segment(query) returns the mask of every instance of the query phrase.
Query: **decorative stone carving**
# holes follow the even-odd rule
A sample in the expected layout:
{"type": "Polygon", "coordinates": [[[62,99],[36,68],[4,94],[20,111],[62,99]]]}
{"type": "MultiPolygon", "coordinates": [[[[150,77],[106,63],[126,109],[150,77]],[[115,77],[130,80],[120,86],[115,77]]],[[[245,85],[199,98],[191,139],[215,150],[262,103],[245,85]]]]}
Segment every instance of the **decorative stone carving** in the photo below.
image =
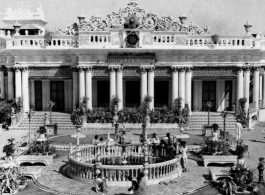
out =
{"type": "Polygon", "coordinates": [[[40,61],[42,62],[46,62],[47,60],[48,59],[44,56],[41,56],[40,61]]]}
{"type": "Polygon", "coordinates": [[[238,62],[238,57],[236,56],[232,56],[231,58],[231,62],[238,62]]]}
{"type": "Polygon", "coordinates": [[[144,34],[143,36],[143,40],[142,44],[145,45],[153,45],[153,40],[154,40],[152,35],[150,34],[144,34]]]}
{"type": "Polygon", "coordinates": [[[109,76],[108,69],[96,69],[96,68],[92,70],[92,74],[93,76],[102,77],[108,77],[109,76]]]}
{"type": "Polygon", "coordinates": [[[53,55],[52,57],[52,61],[56,62],[59,61],[59,56],[57,55],[53,55]]]}
{"type": "Polygon", "coordinates": [[[140,69],[136,68],[124,68],[123,71],[123,76],[130,77],[135,77],[140,76],[140,69]]]}
{"type": "Polygon", "coordinates": [[[204,59],[205,61],[206,62],[211,62],[212,60],[212,56],[208,55],[207,56],[206,55],[204,59]]]}
{"type": "Polygon", "coordinates": [[[52,77],[67,78],[71,78],[72,76],[72,72],[71,68],[30,68],[29,71],[29,76],[32,77],[52,77]]]}
{"type": "Polygon", "coordinates": [[[123,43],[122,39],[122,35],[116,34],[112,34],[111,37],[111,45],[122,45],[122,41],[123,43]]]}
{"type": "Polygon", "coordinates": [[[217,59],[218,62],[224,62],[225,61],[225,57],[223,56],[219,56],[217,59]]]}
{"type": "Polygon", "coordinates": [[[91,62],[97,62],[98,60],[97,55],[96,57],[95,55],[91,57],[91,62]]]}
{"type": "Polygon", "coordinates": [[[206,69],[199,69],[193,70],[193,76],[211,77],[222,76],[234,76],[236,75],[234,71],[232,70],[234,69],[208,69],[204,68],[206,69]]]}
{"type": "MultiPolygon", "coordinates": [[[[181,23],[175,20],[170,16],[163,16],[159,17],[156,13],[148,12],[144,9],[138,6],[136,2],[132,2],[130,1],[127,7],[121,8],[118,12],[114,12],[114,11],[109,14],[104,18],[100,16],[93,16],[87,20],[83,20],[77,25],[78,31],[107,31],[110,29],[123,29],[125,21],[123,16],[134,15],[138,18],[139,16],[139,25],[136,26],[136,28],[141,29],[153,29],[156,31],[181,31],[185,30],[190,32],[190,34],[200,34],[198,35],[206,34],[210,34],[210,28],[206,27],[203,30],[196,25],[192,23],[186,26],[185,23],[181,23]]],[[[74,29],[75,24],[68,28],[70,29],[74,29]]],[[[70,30],[64,30],[67,32],[70,30]]]]}
{"type": "Polygon", "coordinates": [[[198,56],[193,56],[191,59],[192,62],[198,62],[199,59],[198,56]]]}
{"type": "Polygon", "coordinates": [[[170,71],[170,69],[155,69],[154,72],[155,72],[155,76],[158,77],[170,77],[171,76],[170,71]]]}
{"type": "Polygon", "coordinates": [[[141,28],[150,29],[154,29],[156,26],[158,21],[158,17],[157,14],[152,13],[148,13],[142,17],[142,24],[141,28]]]}
{"type": "Polygon", "coordinates": [[[170,56],[167,56],[167,62],[173,62],[174,61],[174,57],[172,55],[168,55],[170,56]]]}
{"type": "Polygon", "coordinates": [[[4,18],[4,20],[25,20],[40,19],[45,21],[44,16],[44,11],[43,11],[40,3],[38,8],[37,8],[35,13],[30,11],[29,6],[25,7],[24,6],[22,2],[21,1],[20,6],[17,10],[12,11],[10,4],[8,7],[5,11],[4,18]]]}
{"type": "Polygon", "coordinates": [[[79,38],[79,45],[81,46],[85,45],[89,45],[89,40],[90,36],[86,35],[80,35],[79,38]]]}
{"type": "Polygon", "coordinates": [[[66,63],[67,62],[71,62],[72,61],[72,57],[70,55],[66,55],[65,58],[66,63]]]}
{"type": "Polygon", "coordinates": [[[26,61],[30,62],[34,60],[33,56],[27,56],[26,59],[26,61]]]}
{"type": "Polygon", "coordinates": [[[110,63],[123,64],[127,64],[134,63],[132,64],[139,63],[150,64],[154,64],[155,62],[155,54],[145,53],[147,54],[134,54],[130,55],[126,54],[110,54],[109,53],[107,62],[110,63]]]}
{"type": "Polygon", "coordinates": [[[187,40],[185,36],[175,36],[175,45],[186,45],[186,42],[187,40]]]}

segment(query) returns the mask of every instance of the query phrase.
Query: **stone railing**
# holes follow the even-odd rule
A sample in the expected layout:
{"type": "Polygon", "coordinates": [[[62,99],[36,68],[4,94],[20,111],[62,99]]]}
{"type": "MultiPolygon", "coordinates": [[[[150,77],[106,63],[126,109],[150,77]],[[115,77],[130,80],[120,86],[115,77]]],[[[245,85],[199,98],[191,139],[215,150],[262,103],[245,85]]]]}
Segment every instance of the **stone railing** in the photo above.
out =
{"type": "MultiPolygon", "coordinates": [[[[130,186],[131,182],[127,180],[127,176],[136,177],[147,168],[148,173],[145,172],[148,179],[147,183],[148,185],[157,184],[161,181],[168,179],[173,179],[180,176],[182,169],[180,163],[180,158],[176,156],[164,162],[158,163],[153,163],[153,159],[157,157],[150,154],[146,157],[147,161],[144,166],[144,161],[143,144],[136,144],[122,145],[115,144],[111,146],[89,146],[85,148],[81,148],[70,152],[69,157],[69,166],[68,164],[69,172],[69,176],[74,179],[83,182],[88,182],[94,179],[96,172],[100,171],[103,176],[107,178],[107,184],[110,186],[130,186]],[[120,155],[125,153],[131,157],[136,157],[134,160],[136,165],[115,165],[115,157],[122,157],[120,155]],[[99,158],[104,159],[108,162],[103,165],[99,159],[99,158]]],[[[169,156],[165,154],[164,157],[169,156]]],[[[161,155],[164,152],[160,152],[161,155]]]]}
{"type": "Polygon", "coordinates": [[[66,36],[68,35],[63,36],[59,35],[57,36],[53,36],[51,41],[48,44],[46,41],[43,35],[23,35],[19,36],[14,36],[11,38],[7,38],[7,48],[25,48],[29,49],[44,48],[48,49],[53,48],[74,48],[78,47],[78,45],[77,36],[66,36]]]}
{"type": "MultiPolygon", "coordinates": [[[[48,45],[45,41],[44,35],[21,35],[10,37],[0,38],[0,48],[1,46],[1,41],[3,41],[2,46],[8,48],[45,48],[47,49],[52,48],[56,48],[60,49],[65,48],[120,48],[124,46],[124,41],[126,38],[125,32],[111,31],[104,32],[96,31],[92,31],[90,32],[79,32],[79,35],[53,35],[50,43],[48,45]]],[[[246,35],[242,36],[220,36],[217,44],[214,44],[210,35],[187,35],[184,33],[180,34],[179,32],[162,32],[157,31],[153,32],[140,32],[139,37],[140,38],[139,43],[139,48],[152,48],[156,47],[169,48],[185,48],[214,49],[239,49],[262,48],[261,39],[256,39],[251,36],[246,35]]]]}
{"type": "Polygon", "coordinates": [[[6,48],[6,39],[4,37],[0,37],[0,49],[2,49],[6,48]]]}
{"type": "Polygon", "coordinates": [[[154,34],[144,34],[143,36],[144,38],[142,44],[141,44],[143,48],[149,48],[155,46],[163,47],[184,48],[190,48],[211,49],[216,48],[214,49],[222,48],[226,49],[228,48],[237,49],[250,48],[257,47],[260,45],[258,44],[253,43],[252,38],[251,36],[220,36],[220,38],[217,44],[213,44],[213,42],[211,36],[207,35],[176,35],[172,32],[167,34],[164,32],[154,32],[154,34]]]}

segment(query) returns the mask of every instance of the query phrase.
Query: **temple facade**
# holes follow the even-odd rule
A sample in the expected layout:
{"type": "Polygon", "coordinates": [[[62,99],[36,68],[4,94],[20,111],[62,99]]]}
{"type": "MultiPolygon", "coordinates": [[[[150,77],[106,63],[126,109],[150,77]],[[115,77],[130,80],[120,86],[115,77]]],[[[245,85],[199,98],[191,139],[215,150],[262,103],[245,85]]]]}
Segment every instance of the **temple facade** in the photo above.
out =
{"type": "Polygon", "coordinates": [[[212,102],[211,111],[233,110],[237,107],[239,98],[247,98],[245,109],[247,112],[251,108],[257,109],[265,104],[265,86],[264,82],[265,52],[265,40],[261,34],[252,33],[250,21],[242,26],[242,35],[237,36],[210,34],[210,28],[206,27],[202,29],[192,23],[187,23],[188,18],[183,14],[176,20],[169,16],[160,16],[138,6],[136,2],[131,0],[128,5],[116,12],[112,12],[105,17],[93,16],[87,20],[83,13],[77,17],[79,21],[64,29],[57,28],[54,32],[46,32],[45,27],[46,23],[41,5],[36,12],[32,12],[21,4],[17,11],[8,6],[3,19],[4,25],[1,29],[0,46],[0,97],[8,99],[23,97],[24,111],[28,111],[30,106],[33,110],[44,111],[49,109],[48,104],[51,99],[55,103],[53,111],[72,111],[82,98],[87,98],[87,108],[92,109],[103,107],[108,107],[113,97],[118,97],[120,101],[118,109],[135,107],[139,107],[144,98],[148,95],[152,97],[151,108],[173,107],[175,98],[181,97],[184,103],[188,104],[192,111],[208,111],[207,102],[212,102]]]}

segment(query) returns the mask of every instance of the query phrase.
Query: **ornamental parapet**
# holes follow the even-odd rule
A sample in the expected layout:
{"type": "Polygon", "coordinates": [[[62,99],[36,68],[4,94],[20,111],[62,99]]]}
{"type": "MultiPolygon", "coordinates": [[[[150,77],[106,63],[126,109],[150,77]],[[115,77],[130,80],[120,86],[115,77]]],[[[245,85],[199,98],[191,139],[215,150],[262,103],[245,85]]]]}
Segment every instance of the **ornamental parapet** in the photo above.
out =
{"type": "MultiPolygon", "coordinates": [[[[13,49],[63,49],[74,48],[109,49],[107,48],[113,49],[126,48],[124,41],[124,37],[120,35],[118,30],[111,30],[113,31],[102,32],[96,31],[81,33],[78,35],[56,35],[52,36],[51,40],[46,40],[45,35],[18,35],[11,37],[0,38],[0,48],[13,49]]],[[[153,49],[159,48],[168,49],[241,49],[261,49],[261,39],[254,39],[251,35],[233,36],[221,36],[217,44],[214,44],[211,35],[189,35],[178,32],[169,32],[143,31],[139,30],[140,35],[139,38],[139,46],[134,48],[153,49]]]]}

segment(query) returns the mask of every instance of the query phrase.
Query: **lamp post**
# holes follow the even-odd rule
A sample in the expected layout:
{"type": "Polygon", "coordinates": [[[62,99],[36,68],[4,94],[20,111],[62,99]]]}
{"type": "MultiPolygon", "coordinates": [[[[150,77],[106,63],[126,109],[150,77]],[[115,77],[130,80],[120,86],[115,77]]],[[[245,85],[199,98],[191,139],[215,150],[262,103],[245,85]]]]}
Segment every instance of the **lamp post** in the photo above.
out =
{"type": "Polygon", "coordinates": [[[49,101],[48,105],[50,109],[50,122],[52,125],[52,108],[55,104],[51,99],[50,102],[49,101]]]}
{"type": "Polygon", "coordinates": [[[228,114],[224,109],[221,114],[221,116],[223,119],[224,133],[224,139],[226,139],[226,118],[228,114]]]}
{"type": "MultiPolygon", "coordinates": [[[[31,143],[31,119],[34,112],[30,107],[29,112],[26,112],[27,116],[28,114],[29,124],[29,146],[31,143]]],[[[35,135],[36,137],[36,134],[35,135]]]]}
{"type": "Polygon", "coordinates": [[[210,125],[210,108],[212,107],[212,103],[209,101],[207,102],[208,110],[208,125],[210,125]]]}

